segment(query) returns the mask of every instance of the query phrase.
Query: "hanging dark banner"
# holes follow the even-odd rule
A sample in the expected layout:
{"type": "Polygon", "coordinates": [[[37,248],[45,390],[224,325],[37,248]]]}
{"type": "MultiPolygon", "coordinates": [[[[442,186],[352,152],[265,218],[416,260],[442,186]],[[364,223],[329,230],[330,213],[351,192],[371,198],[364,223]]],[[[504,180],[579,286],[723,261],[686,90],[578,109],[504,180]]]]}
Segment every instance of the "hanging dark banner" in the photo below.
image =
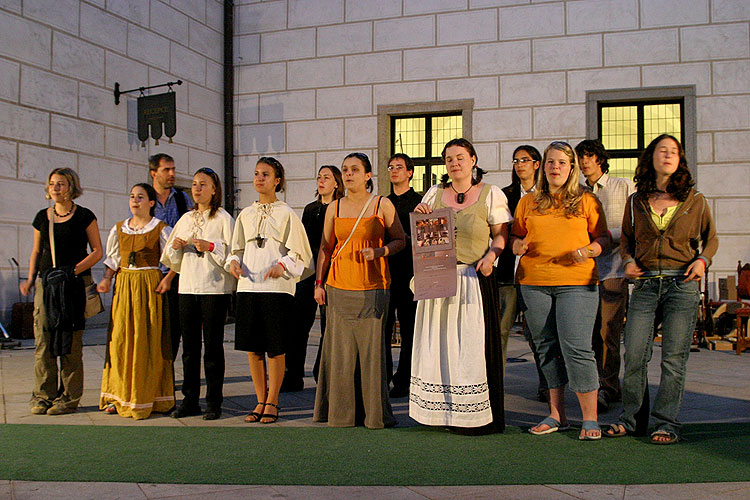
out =
{"type": "Polygon", "coordinates": [[[163,125],[163,132],[169,139],[170,144],[176,132],[176,109],[175,92],[168,92],[163,94],[139,97],[137,105],[138,113],[138,137],[142,142],[141,146],[145,146],[145,142],[149,137],[149,126],[151,137],[155,139],[157,146],[162,135],[162,123],[163,125]]]}

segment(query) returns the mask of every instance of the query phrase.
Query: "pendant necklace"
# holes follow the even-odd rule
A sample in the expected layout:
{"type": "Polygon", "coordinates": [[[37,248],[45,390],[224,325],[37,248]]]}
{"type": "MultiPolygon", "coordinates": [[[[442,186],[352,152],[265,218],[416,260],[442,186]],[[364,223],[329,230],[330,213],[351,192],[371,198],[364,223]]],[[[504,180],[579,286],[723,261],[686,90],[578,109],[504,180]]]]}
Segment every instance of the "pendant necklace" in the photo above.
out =
{"type": "Polygon", "coordinates": [[[457,191],[454,186],[452,182],[450,186],[455,193],[456,191],[456,202],[459,204],[463,204],[465,200],[465,195],[473,186],[472,184],[467,190],[462,193],[457,191]]]}
{"type": "Polygon", "coordinates": [[[258,224],[257,234],[255,238],[256,244],[259,248],[263,248],[266,238],[260,235],[261,229],[266,219],[271,215],[273,203],[266,204],[260,203],[258,205],[258,210],[260,217],[258,224]]]}

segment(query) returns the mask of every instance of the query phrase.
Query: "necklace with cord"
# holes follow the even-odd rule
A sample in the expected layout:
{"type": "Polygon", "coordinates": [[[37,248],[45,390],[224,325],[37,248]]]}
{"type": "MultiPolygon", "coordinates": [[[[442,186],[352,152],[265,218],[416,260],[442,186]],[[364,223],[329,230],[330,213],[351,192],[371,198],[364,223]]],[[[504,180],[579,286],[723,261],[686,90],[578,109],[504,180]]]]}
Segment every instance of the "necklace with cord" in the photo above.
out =
{"type": "Polygon", "coordinates": [[[59,218],[63,218],[66,217],[72,213],[75,207],[75,203],[72,203],[70,209],[67,213],[63,214],[58,214],[56,210],[56,205],[57,204],[53,205],[53,214],[59,218]]]}
{"type": "Polygon", "coordinates": [[[463,204],[465,201],[465,195],[474,187],[473,183],[466,191],[462,192],[458,192],[455,188],[453,183],[451,183],[450,186],[452,190],[456,193],[456,202],[459,204],[463,204]]]}

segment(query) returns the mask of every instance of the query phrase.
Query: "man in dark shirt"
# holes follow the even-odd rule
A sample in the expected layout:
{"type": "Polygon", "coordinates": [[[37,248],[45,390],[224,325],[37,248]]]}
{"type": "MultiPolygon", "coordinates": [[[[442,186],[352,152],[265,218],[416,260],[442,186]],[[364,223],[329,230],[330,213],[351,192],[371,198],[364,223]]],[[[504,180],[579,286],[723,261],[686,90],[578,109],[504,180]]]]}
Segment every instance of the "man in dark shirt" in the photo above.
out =
{"type": "MultiPolygon", "coordinates": [[[[154,216],[173,227],[182,215],[192,208],[192,203],[186,192],[176,189],[174,185],[176,180],[174,159],[166,154],[160,153],[149,157],[149,173],[152,179],[152,184],[157,194],[157,200],[154,209],[154,216]]],[[[177,357],[181,335],[178,301],[179,276],[175,276],[171,284],[171,289],[167,293],[170,318],[170,331],[173,360],[177,357]]],[[[164,273],[173,272],[160,265],[164,273]]]]}
{"type": "MultiPolygon", "coordinates": [[[[398,152],[389,159],[388,168],[393,192],[387,197],[394,205],[400,221],[407,237],[406,246],[402,251],[388,257],[391,280],[389,309],[386,321],[386,333],[391,334],[397,316],[400,325],[401,347],[398,368],[392,378],[393,386],[389,397],[396,398],[408,396],[411,373],[411,360],[416,304],[409,285],[413,272],[409,215],[421,201],[422,197],[413,190],[409,184],[414,172],[413,163],[409,156],[398,152]]],[[[390,379],[393,364],[391,349],[386,349],[387,373],[390,379]]],[[[391,339],[385,339],[389,344],[391,339]]]]}

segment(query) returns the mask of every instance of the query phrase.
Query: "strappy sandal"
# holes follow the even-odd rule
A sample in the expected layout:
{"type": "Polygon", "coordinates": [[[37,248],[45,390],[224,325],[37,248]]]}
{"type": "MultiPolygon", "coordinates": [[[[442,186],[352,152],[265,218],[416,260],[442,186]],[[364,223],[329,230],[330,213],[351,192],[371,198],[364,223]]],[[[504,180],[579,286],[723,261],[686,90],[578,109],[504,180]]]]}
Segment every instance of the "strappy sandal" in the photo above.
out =
{"type": "MultiPolygon", "coordinates": [[[[260,420],[264,415],[264,414],[256,412],[257,411],[252,411],[245,417],[244,421],[247,423],[255,423],[260,421],[260,420]]],[[[267,403],[258,403],[258,407],[259,406],[265,407],[267,403]]]]}
{"type": "Polygon", "coordinates": [[[105,413],[108,414],[116,414],[117,412],[116,406],[112,403],[111,403],[107,405],[107,406],[104,410],[105,413]]]}
{"type": "Polygon", "coordinates": [[[602,436],[609,438],[613,438],[622,437],[626,436],[628,434],[626,428],[621,424],[610,424],[602,430],[602,436]]]}
{"type": "Polygon", "coordinates": [[[277,404],[270,403],[266,403],[265,406],[271,406],[276,408],[277,414],[269,414],[264,412],[260,420],[260,424],[270,424],[274,423],[278,420],[279,416],[280,408],[277,404]],[[268,421],[264,421],[263,419],[269,419],[268,421]]]}

